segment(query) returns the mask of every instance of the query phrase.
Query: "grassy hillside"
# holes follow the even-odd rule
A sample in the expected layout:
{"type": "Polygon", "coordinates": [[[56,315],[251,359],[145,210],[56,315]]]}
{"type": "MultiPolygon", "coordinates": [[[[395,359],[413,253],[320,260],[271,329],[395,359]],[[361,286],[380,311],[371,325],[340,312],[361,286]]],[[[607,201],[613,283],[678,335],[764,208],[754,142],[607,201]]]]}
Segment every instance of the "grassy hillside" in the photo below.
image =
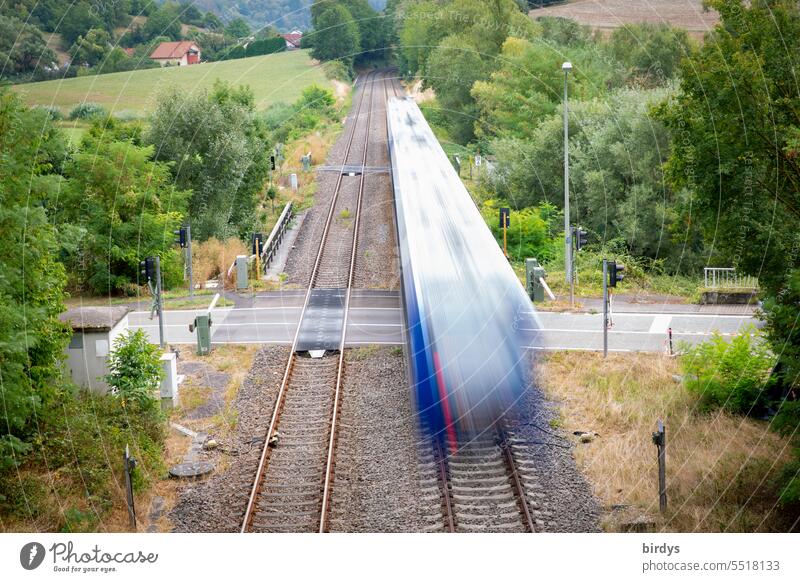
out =
{"type": "Polygon", "coordinates": [[[186,67],[173,67],[116,73],[26,84],[13,86],[29,105],[56,105],[66,114],[77,104],[83,101],[97,102],[116,112],[129,111],[141,114],[153,110],[158,93],[165,88],[176,86],[188,91],[211,87],[217,78],[240,84],[247,84],[254,90],[258,108],[264,108],[278,101],[294,102],[306,86],[315,83],[325,86],[331,86],[320,67],[314,66],[307,51],[295,51],[285,53],[203,64],[186,67]]]}

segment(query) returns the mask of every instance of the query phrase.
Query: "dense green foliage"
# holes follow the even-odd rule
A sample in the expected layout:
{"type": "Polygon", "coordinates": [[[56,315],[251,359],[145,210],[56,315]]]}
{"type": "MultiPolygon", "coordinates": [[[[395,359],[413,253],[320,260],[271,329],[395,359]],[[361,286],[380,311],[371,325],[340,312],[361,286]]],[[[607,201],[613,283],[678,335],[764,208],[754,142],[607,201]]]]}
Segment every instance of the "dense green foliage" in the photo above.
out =
{"type": "Polygon", "coordinates": [[[44,111],[25,110],[16,97],[3,90],[0,97],[0,230],[0,378],[0,474],[19,463],[25,453],[30,450],[30,441],[36,432],[35,415],[52,397],[54,383],[59,375],[59,361],[70,331],[56,318],[63,309],[64,268],[55,259],[53,251],[57,246],[55,230],[48,221],[44,207],[48,191],[56,185],[51,175],[63,155],[63,142],[44,111]]]}
{"type": "Polygon", "coordinates": [[[774,363],[774,358],[762,336],[753,329],[749,329],[735,336],[729,341],[717,333],[711,339],[691,347],[686,347],[681,357],[681,363],[688,389],[699,396],[702,404],[706,409],[719,407],[738,414],[761,416],[766,412],[770,403],[769,385],[770,373],[774,363]]]}
{"type": "MultiPolygon", "coordinates": [[[[765,316],[769,340],[780,365],[775,374],[786,403],[778,413],[786,433],[795,434],[800,424],[800,407],[796,406],[800,384],[800,334],[796,325],[800,316],[800,232],[797,228],[800,212],[800,94],[792,72],[800,68],[800,6],[791,0],[712,0],[708,3],[720,13],[722,22],[703,46],[681,65],[680,92],[660,111],[672,133],[672,151],[667,170],[672,183],[693,192],[693,210],[718,252],[741,273],[758,276],[763,289],[765,316]]],[[[787,491],[797,494],[800,487],[787,485],[787,491]]]]}
{"type": "Polygon", "coordinates": [[[163,371],[160,360],[160,347],[150,343],[147,334],[140,329],[135,331],[131,330],[115,338],[113,349],[108,361],[109,374],[104,377],[113,395],[121,400],[123,406],[156,415],[160,412],[160,399],[158,391],[163,377],[163,371]]]}
{"type": "MultiPolygon", "coordinates": [[[[240,44],[236,45],[231,48],[225,45],[220,46],[220,50],[215,60],[226,60],[242,58],[276,53],[286,51],[286,45],[285,40],[281,37],[270,37],[272,38],[263,39],[248,43],[245,45],[240,44]]],[[[206,47],[205,43],[200,46],[206,47]]]]}
{"type": "Polygon", "coordinates": [[[211,92],[201,91],[189,94],[178,90],[168,91],[159,98],[157,107],[152,116],[146,140],[153,148],[154,160],[170,162],[173,179],[178,188],[192,191],[189,206],[193,236],[199,240],[215,237],[223,240],[233,236],[247,237],[253,230],[256,218],[255,208],[268,174],[268,158],[270,150],[266,130],[255,110],[253,94],[247,87],[235,87],[218,81],[211,92]]]}
{"type": "Polygon", "coordinates": [[[473,84],[487,79],[503,60],[500,56],[504,43],[511,36],[523,39],[534,39],[540,28],[524,14],[514,0],[493,0],[486,2],[475,0],[457,0],[441,3],[430,0],[402,2],[393,13],[400,43],[399,57],[401,71],[407,75],[422,74],[426,85],[434,89],[454,140],[464,143],[473,139],[478,110],[472,91],[473,84]]]}
{"type": "Polygon", "coordinates": [[[180,225],[186,209],[188,193],[177,189],[166,164],[151,161],[154,148],[135,145],[131,140],[112,140],[104,131],[97,140],[91,134],[85,138],[81,149],[65,164],[64,175],[66,182],[49,204],[50,215],[61,228],[63,253],[73,284],[80,289],[85,285],[92,293],[108,295],[123,292],[133,295],[143,282],[139,280],[139,262],[146,256],[161,256],[162,268],[168,283],[180,264],[177,251],[172,250],[172,231],[180,225]]]}
{"type": "Polygon", "coordinates": [[[360,54],[361,40],[361,35],[358,25],[348,10],[343,5],[324,2],[325,7],[314,19],[315,32],[312,36],[313,47],[312,51],[313,57],[323,61],[338,60],[352,67],[354,60],[360,54]]]}
{"type": "Polygon", "coordinates": [[[8,77],[21,79],[25,79],[40,70],[53,67],[56,63],[56,55],[47,47],[41,32],[36,27],[24,23],[16,18],[5,16],[0,13],[0,62],[2,66],[0,70],[0,78],[8,77]]]}
{"type": "Polygon", "coordinates": [[[336,120],[335,99],[330,91],[316,85],[312,85],[304,90],[299,100],[292,105],[278,104],[268,109],[262,116],[265,126],[269,132],[271,143],[286,143],[313,131],[325,123],[336,120]]]}

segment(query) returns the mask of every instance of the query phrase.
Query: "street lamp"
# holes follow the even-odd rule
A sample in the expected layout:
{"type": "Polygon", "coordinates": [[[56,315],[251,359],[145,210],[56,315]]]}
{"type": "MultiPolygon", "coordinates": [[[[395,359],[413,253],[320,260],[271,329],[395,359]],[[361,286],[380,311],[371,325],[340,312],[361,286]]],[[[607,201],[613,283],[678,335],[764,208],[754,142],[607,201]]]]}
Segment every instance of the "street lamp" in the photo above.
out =
{"type": "Polygon", "coordinates": [[[565,263],[566,283],[572,283],[572,266],[571,253],[572,247],[570,221],[569,200],[569,163],[568,140],[568,104],[567,81],[569,72],[572,68],[571,62],[564,62],[561,67],[564,72],[564,102],[563,106],[564,124],[564,202],[565,246],[565,263]]]}

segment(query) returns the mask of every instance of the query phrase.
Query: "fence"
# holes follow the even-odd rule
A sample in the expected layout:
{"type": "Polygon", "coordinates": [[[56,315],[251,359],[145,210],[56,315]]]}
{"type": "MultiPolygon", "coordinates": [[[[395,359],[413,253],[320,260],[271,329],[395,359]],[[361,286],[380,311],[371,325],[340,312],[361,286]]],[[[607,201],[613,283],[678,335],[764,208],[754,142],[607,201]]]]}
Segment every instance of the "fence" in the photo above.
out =
{"type": "Polygon", "coordinates": [[[292,202],[288,202],[284,208],[278,220],[264,245],[262,252],[262,265],[265,270],[269,267],[270,263],[276,254],[286,230],[287,230],[293,216],[293,207],[292,202]]]}
{"type": "Polygon", "coordinates": [[[757,290],[759,286],[757,277],[755,277],[737,274],[734,268],[712,268],[706,267],[704,270],[704,283],[706,288],[711,289],[750,289],[757,290]]]}

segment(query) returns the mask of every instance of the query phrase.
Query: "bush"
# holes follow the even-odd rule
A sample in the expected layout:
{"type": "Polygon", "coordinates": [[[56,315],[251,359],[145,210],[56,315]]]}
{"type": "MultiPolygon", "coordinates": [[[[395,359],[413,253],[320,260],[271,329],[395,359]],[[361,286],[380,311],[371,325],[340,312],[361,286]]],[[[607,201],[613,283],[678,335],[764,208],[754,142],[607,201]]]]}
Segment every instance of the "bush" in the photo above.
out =
{"type": "Polygon", "coordinates": [[[769,406],[769,388],[772,382],[770,374],[775,360],[760,332],[751,327],[743,330],[729,342],[716,332],[711,339],[695,346],[682,348],[681,365],[687,379],[687,387],[689,391],[699,396],[702,408],[707,409],[719,407],[734,413],[758,416],[765,414],[769,406]]]}
{"type": "Polygon", "coordinates": [[[122,400],[123,407],[134,406],[141,411],[149,411],[153,409],[160,409],[160,400],[156,394],[163,376],[160,360],[160,348],[149,343],[147,335],[141,330],[130,330],[125,334],[118,336],[114,341],[114,347],[108,361],[110,373],[104,378],[111,388],[112,394],[122,400]]]}
{"type": "Polygon", "coordinates": [[[70,112],[68,117],[70,120],[87,119],[98,117],[103,117],[107,115],[107,112],[105,108],[99,104],[91,102],[82,102],[73,108],[70,112]]]}
{"type": "MultiPolygon", "coordinates": [[[[549,237],[553,207],[545,206],[544,208],[534,207],[518,210],[511,210],[510,223],[507,233],[508,252],[511,259],[517,261],[523,261],[527,258],[535,257],[541,262],[549,260],[553,257],[560,241],[549,237]]],[[[499,209],[502,205],[492,200],[488,200],[483,203],[482,214],[484,218],[501,247],[503,243],[503,231],[499,225],[499,209]]]]}
{"type": "Polygon", "coordinates": [[[348,82],[352,81],[352,76],[351,71],[347,64],[339,60],[331,60],[323,63],[323,71],[328,79],[348,82]]]}
{"type": "Polygon", "coordinates": [[[51,121],[59,121],[63,119],[63,115],[61,111],[58,107],[54,106],[46,106],[40,105],[33,108],[35,110],[40,110],[45,112],[48,116],[51,121]]]}

